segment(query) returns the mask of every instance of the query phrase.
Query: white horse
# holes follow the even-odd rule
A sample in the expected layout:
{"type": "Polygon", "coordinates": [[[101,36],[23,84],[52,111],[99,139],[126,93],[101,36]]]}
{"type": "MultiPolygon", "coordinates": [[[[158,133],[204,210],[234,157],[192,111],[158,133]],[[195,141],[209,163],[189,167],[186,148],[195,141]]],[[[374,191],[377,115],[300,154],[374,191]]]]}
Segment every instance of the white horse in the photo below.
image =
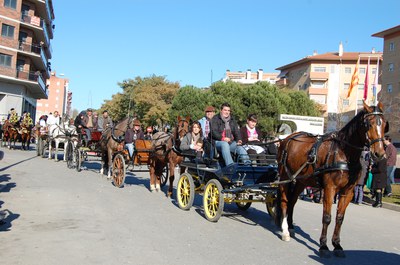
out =
{"type": "Polygon", "coordinates": [[[54,141],[55,145],[55,147],[54,158],[57,163],[58,159],[58,151],[59,145],[60,143],[64,143],[64,149],[63,147],[64,152],[63,161],[66,161],[66,144],[70,136],[71,137],[72,135],[72,139],[74,142],[74,146],[76,146],[78,140],[77,138],[77,134],[76,127],[73,125],[69,125],[68,121],[61,124],[63,125],[54,124],[49,126],[49,137],[50,139],[48,160],[52,158],[52,147],[51,142],[54,141]]]}

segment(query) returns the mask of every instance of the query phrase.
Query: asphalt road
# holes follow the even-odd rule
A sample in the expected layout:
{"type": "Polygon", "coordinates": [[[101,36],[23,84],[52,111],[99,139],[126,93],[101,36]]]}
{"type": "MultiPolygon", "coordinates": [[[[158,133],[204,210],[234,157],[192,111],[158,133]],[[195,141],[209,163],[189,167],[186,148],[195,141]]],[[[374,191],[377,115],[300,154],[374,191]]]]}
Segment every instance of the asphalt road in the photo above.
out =
{"type": "MultiPolygon", "coordinates": [[[[35,151],[10,150],[2,148],[5,152],[5,157],[0,163],[0,210],[6,214],[4,224],[0,225],[0,264],[8,264],[146,264],[281,264],[400,264],[400,212],[384,209],[375,209],[367,205],[349,205],[342,229],[342,241],[347,257],[343,259],[338,258],[322,259],[318,257],[318,245],[321,228],[322,205],[300,200],[295,209],[296,237],[289,242],[280,241],[280,230],[276,228],[266,212],[265,205],[255,204],[246,212],[239,211],[235,205],[225,205],[224,214],[217,223],[208,222],[203,215],[201,197],[197,198],[191,211],[181,211],[173,200],[165,196],[166,186],[163,193],[149,193],[149,173],[128,174],[124,188],[118,189],[96,172],[99,167],[98,162],[86,163],[88,169],[80,172],[66,168],[65,162],[55,162],[35,156],[35,151]]],[[[330,238],[334,227],[332,223],[328,233],[330,238]]]]}

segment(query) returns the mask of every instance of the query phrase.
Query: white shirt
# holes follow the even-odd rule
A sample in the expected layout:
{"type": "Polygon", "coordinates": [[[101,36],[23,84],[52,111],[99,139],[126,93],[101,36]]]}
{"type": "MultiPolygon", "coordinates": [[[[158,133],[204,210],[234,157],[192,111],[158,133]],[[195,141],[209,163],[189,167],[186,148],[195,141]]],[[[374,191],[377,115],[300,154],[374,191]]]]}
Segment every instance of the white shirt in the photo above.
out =
{"type": "Polygon", "coordinates": [[[59,125],[59,119],[60,121],[59,117],[54,117],[53,115],[49,115],[47,121],[47,125],[49,126],[55,124],[59,125]]]}

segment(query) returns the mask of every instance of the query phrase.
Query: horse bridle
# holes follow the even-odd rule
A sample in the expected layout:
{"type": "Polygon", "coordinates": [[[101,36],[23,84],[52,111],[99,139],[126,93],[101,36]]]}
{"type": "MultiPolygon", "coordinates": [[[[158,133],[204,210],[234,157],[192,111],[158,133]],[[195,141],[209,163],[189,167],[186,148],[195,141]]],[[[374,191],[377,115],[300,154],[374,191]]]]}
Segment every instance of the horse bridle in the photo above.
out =
{"type": "Polygon", "coordinates": [[[371,140],[370,140],[368,136],[368,132],[370,127],[370,123],[368,117],[371,116],[379,116],[379,120],[378,118],[377,121],[378,126],[381,126],[383,113],[381,112],[376,111],[374,112],[368,113],[364,115],[364,122],[365,126],[367,129],[366,134],[367,146],[369,147],[374,144],[381,141],[384,142],[384,138],[379,138],[371,140]]]}
{"type": "Polygon", "coordinates": [[[189,128],[189,123],[187,120],[182,120],[178,121],[178,127],[181,128],[178,131],[178,137],[183,130],[186,133],[184,134],[189,133],[187,132],[189,131],[184,128],[185,127],[185,123],[187,123],[189,128]],[[180,123],[182,124],[179,125],[179,123],[180,123]]]}

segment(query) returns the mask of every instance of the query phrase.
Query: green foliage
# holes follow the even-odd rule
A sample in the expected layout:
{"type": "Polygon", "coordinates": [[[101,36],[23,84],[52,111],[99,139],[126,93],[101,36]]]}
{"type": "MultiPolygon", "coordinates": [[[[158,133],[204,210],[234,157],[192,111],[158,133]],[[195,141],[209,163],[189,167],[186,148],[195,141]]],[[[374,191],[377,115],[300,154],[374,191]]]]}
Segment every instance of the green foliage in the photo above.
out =
{"type": "Polygon", "coordinates": [[[253,113],[258,116],[258,127],[265,133],[274,135],[281,122],[277,121],[281,113],[310,116],[322,116],[318,106],[314,101],[310,100],[305,92],[285,89],[280,88],[267,82],[259,82],[247,85],[229,81],[225,83],[221,81],[215,83],[209,88],[203,89],[192,86],[186,86],[181,88],[177,82],[169,82],[165,77],[152,75],[144,78],[140,77],[126,80],[119,84],[123,91],[114,95],[111,100],[106,100],[100,110],[108,109],[111,116],[114,120],[119,120],[128,115],[135,115],[146,124],[163,126],[167,123],[174,125],[178,116],[190,116],[192,120],[197,120],[204,116],[204,110],[206,106],[210,105],[215,107],[218,113],[221,105],[227,101],[231,106],[233,116],[241,126],[245,125],[247,116],[253,113]]]}

